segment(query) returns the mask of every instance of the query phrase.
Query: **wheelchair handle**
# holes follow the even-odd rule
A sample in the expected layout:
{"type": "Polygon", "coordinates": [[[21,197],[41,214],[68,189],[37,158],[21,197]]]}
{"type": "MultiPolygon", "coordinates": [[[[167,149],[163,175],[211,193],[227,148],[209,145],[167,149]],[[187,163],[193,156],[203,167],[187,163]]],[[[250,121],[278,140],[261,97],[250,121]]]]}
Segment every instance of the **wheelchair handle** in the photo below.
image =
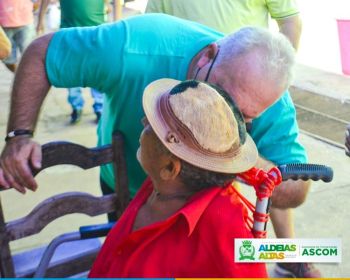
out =
{"type": "Polygon", "coordinates": [[[296,180],[300,179],[305,181],[310,179],[314,181],[322,180],[322,181],[327,183],[332,181],[333,177],[333,172],[332,168],[324,165],[314,164],[308,164],[297,163],[293,164],[289,164],[283,165],[278,166],[282,176],[282,181],[290,180],[296,180]]]}

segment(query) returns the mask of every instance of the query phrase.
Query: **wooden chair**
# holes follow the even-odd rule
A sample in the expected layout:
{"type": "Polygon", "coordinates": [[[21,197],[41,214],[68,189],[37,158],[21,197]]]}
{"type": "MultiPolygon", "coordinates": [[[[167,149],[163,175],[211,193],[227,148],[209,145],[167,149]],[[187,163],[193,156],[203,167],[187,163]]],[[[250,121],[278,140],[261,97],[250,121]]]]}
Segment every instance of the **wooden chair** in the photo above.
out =
{"type": "MultiPolygon", "coordinates": [[[[70,164],[78,166],[84,169],[88,169],[109,163],[113,163],[116,180],[116,193],[100,197],[96,197],[86,193],[74,192],[59,194],[45,200],[38,205],[25,217],[11,221],[5,222],[0,200],[0,277],[33,277],[38,264],[44,253],[45,247],[32,249],[13,256],[8,245],[12,241],[37,234],[52,221],[67,214],[80,213],[92,216],[115,212],[119,218],[129,201],[128,181],[127,177],[123,138],[119,131],[113,135],[112,145],[89,149],[79,145],[67,142],[53,142],[43,145],[43,157],[42,168],[33,172],[34,176],[45,168],[61,164],[70,164]]],[[[67,277],[89,270],[100,248],[100,242],[96,239],[72,242],[65,246],[63,245],[57,250],[58,258],[48,267],[45,277],[67,277]]],[[[65,239],[64,235],[57,239],[65,239]]]]}

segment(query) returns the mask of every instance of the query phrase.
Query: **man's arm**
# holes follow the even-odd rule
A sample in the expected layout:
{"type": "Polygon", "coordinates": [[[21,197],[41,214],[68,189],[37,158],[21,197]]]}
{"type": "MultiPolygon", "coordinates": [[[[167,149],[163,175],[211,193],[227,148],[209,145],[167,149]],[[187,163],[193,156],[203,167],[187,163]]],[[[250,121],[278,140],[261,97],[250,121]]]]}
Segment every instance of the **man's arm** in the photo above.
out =
{"type": "Polygon", "coordinates": [[[44,31],[44,16],[47,10],[48,5],[50,0],[42,0],[40,5],[40,9],[39,11],[37,27],[36,28],[37,34],[42,34],[44,31]]]}
{"type": "Polygon", "coordinates": [[[113,19],[114,21],[121,20],[122,18],[122,5],[121,0],[114,0],[113,3],[113,19]]]}
{"type": "MultiPolygon", "coordinates": [[[[24,54],[16,74],[12,90],[10,115],[7,128],[7,132],[20,129],[25,129],[34,131],[38,117],[41,105],[49,90],[50,86],[45,69],[45,58],[48,45],[52,37],[51,33],[35,40],[27,49],[24,54]]],[[[31,167],[40,168],[41,162],[41,147],[27,136],[23,135],[12,138],[6,143],[0,158],[0,186],[7,187],[13,187],[24,194],[26,187],[32,190],[36,189],[37,185],[31,173],[31,167]]]]}
{"type": "Polygon", "coordinates": [[[278,24],[279,28],[279,31],[287,37],[290,41],[295,49],[296,50],[298,50],[299,42],[301,34],[302,28],[302,22],[300,17],[298,13],[297,15],[279,19],[276,20],[278,24]]]}

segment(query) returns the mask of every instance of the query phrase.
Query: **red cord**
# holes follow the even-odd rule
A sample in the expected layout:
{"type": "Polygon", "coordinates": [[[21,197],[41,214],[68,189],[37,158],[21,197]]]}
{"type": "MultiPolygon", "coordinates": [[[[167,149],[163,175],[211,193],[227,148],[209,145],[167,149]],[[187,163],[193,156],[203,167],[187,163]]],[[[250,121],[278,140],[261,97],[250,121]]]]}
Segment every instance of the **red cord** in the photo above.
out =
{"type": "MultiPolygon", "coordinates": [[[[280,172],[278,168],[274,167],[267,172],[264,171],[264,170],[253,167],[253,168],[237,176],[245,183],[254,187],[258,200],[262,200],[264,198],[270,198],[275,187],[279,185],[282,181],[282,177],[280,172]]],[[[266,238],[267,232],[265,231],[258,231],[253,229],[253,225],[254,221],[262,222],[266,223],[270,217],[268,213],[265,214],[256,212],[255,210],[255,206],[248,200],[238,191],[233,187],[236,193],[249,210],[253,213],[253,220],[249,215],[246,222],[248,227],[252,232],[255,238],[266,238]]]]}
{"type": "Polygon", "coordinates": [[[252,233],[254,237],[254,238],[258,238],[262,239],[266,238],[267,235],[267,231],[258,231],[254,229],[252,229],[252,233]]]}
{"type": "Polygon", "coordinates": [[[282,177],[280,172],[278,168],[274,167],[267,172],[263,170],[254,167],[249,170],[245,172],[238,175],[238,177],[242,179],[245,183],[254,187],[257,196],[259,200],[271,197],[273,189],[282,182],[282,177]]]}

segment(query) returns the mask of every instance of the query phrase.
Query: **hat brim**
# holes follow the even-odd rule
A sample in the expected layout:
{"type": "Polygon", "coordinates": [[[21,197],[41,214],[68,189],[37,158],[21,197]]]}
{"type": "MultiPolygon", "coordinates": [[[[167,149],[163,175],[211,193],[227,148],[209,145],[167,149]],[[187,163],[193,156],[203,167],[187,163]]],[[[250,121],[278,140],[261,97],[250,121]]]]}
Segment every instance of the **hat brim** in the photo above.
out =
{"type": "Polygon", "coordinates": [[[248,134],[245,142],[235,154],[230,156],[216,156],[204,154],[185,145],[185,143],[181,141],[177,143],[167,141],[170,130],[161,113],[159,107],[159,101],[162,95],[168,92],[182,81],[164,78],[153,82],[145,88],[143,96],[143,108],[149,123],[156,134],[161,141],[167,148],[172,153],[181,159],[195,166],[211,171],[223,173],[240,173],[246,171],[255,166],[258,159],[258,152],[255,144],[252,138],[248,134]]]}

